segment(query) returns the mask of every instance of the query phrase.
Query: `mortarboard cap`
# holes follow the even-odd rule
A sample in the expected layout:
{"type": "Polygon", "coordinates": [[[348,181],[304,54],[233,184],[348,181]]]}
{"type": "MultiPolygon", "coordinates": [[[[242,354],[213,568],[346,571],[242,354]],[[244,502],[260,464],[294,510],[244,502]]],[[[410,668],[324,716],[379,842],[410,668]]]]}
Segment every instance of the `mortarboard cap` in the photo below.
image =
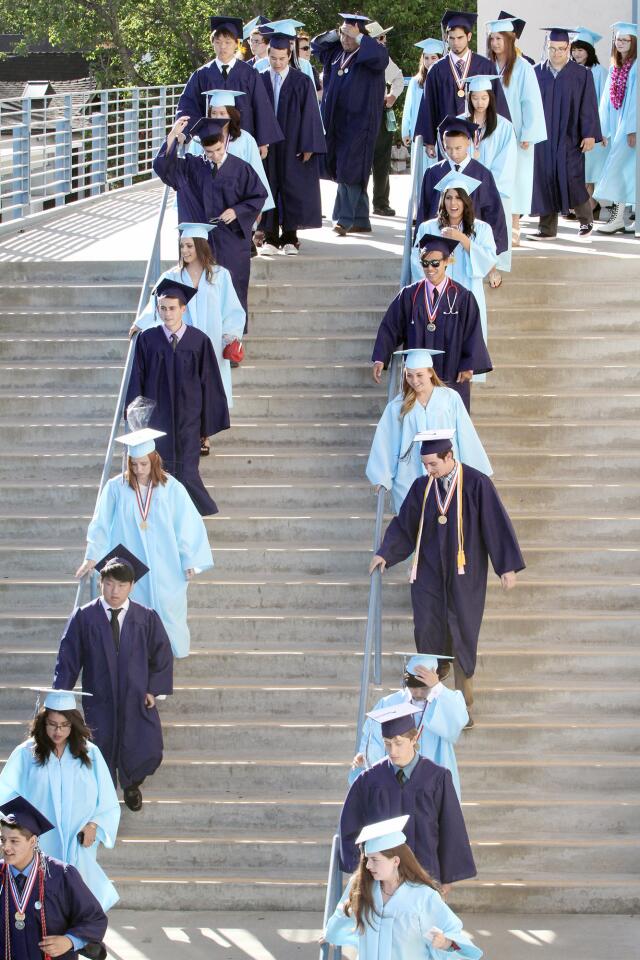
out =
{"type": "Polygon", "coordinates": [[[243,40],[247,40],[252,33],[262,25],[268,22],[268,18],[262,15],[259,15],[243,26],[243,35],[242,33],[243,40]]]}
{"type": "Polygon", "coordinates": [[[472,32],[478,18],[478,14],[464,11],[456,11],[446,10],[442,17],[441,24],[442,28],[445,32],[451,29],[458,28],[464,29],[468,32],[472,32]]]}
{"type": "Polygon", "coordinates": [[[420,709],[407,702],[403,702],[369,712],[368,717],[381,724],[382,738],[391,738],[406,733],[415,727],[415,715],[420,712],[420,709]]]}
{"type": "Polygon", "coordinates": [[[373,21],[368,24],[366,28],[366,32],[374,39],[384,36],[390,32],[394,29],[393,27],[383,28],[377,21],[373,21]]]}
{"type": "Polygon", "coordinates": [[[468,77],[465,81],[469,93],[494,90],[493,83],[500,80],[500,77],[496,74],[491,75],[477,75],[472,77],[468,77]]]}
{"type": "Polygon", "coordinates": [[[303,22],[290,18],[273,21],[269,21],[267,25],[274,33],[286,35],[293,39],[296,37],[296,28],[299,27],[304,26],[303,22]]]}
{"type": "Polygon", "coordinates": [[[461,133],[472,139],[479,128],[478,125],[465,118],[452,115],[447,115],[441,122],[438,127],[439,135],[443,137],[448,134],[455,133],[461,133]]]}
{"type": "Polygon", "coordinates": [[[364,853],[368,855],[397,847],[406,843],[406,837],[403,830],[409,818],[409,814],[390,819],[365,826],[356,839],[356,844],[364,844],[364,853]]]}
{"type": "Polygon", "coordinates": [[[547,32],[549,41],[554,42],[570,42],[569,31],[567,28],[548,27],[540,28],[547,32]]]}
{"type": "Polygon", "coordinates": [[[210,21],[210,30],[215,33],[220,30],[225,30],[229,32],[238,40],[243,34],[243,24],[240,18],[225,16],[211,16],[210,21]]]}
{"type": "Polygon", "coordinates": [[[197,291],[195,287],[190,287],[171,278],[165,277],[154,288],[153,293],[157,298],[166,297],[175,298],[185,305],[190,301],[197,291]]]}
{"type": "Polygon", "coordinates": [[[616,35],[637,37],[638,33],[638,25],[632,22],[618,21],[611,25],[613,30],[616,35]]]}
{"type": "Polygon", "coordinates": [[[394,352],[394,356],[403,356],[405,359],[405,368],[411,370],[433,368],[433,356],[444,354],[444,350],[431,350],[414,348],[406,350],[394,352]]]}
{"type": "Polygon", "coordinates": [[[85,696],[92,697],[91,693],[78,690],[77,691],[71,690],[36,687],[27,687],[26,689],[37,692],[38,696],[36,706],[36,714],[39,709],[40,694],[45,694],[43,706],[48,709],[60,712],[78,709],[76,698],[85,696]]]}
{"type": "Polygon", "coordinates": [[[581,41],[589,44],[594,47],[598,41],[602,39],[603,36],[583,26],[579,26],[571,31],[572,35],[572,42],[581,41]]]}
{"type": "Polygon", "coordinates": [[[149,571],[149,567],[144,564],[139,558],[120,543],[103,557],[95,566],[96,571],[107,575],[110,564],[117,561],[127,565],[131,568],[134,582],[137,582],[145,576],[149,571]]]}
{"type": "Polygon", "coordinates": [[[190,130],[190,134],[201,142],[208,137],[213,137],[219,135],[222,131],[228,120],[223,118],[213,118],[203,117],[198,120],[190,130]]]}
{"type": "Polygon", "coordinates": [[[293,35],[286,33],[273,32],[268,37],[268,42],[270,47],[277,50],[290,50],[292,41],[295,39],[295,31],[293,35]]]}
{"type": "Polygon", "coordinates": [[[23,797],[19,795],[3,804],[0,810],[0,820],[6,822],[9,826],[20,827],[30,831],[34,835],[38,836],[54,829],[54,825],[36,808],[23,797]]]}
{"type": "Polygon", "coordinates": [[[511,14],[503,10],[501,10],[498,16],[498,20],[504,20],[506,19],[511,21],[513,25],[513,29],[518,39],[520,38],[526,25],[526,21],[511,14]]]}
{"type": "Polygon", "coordinates": [[[416,675],[415,670],[421,667],[428,670],[437,670],[439,660],[453,660],[454,656],[442,655],[413,655],[405,665],[405,671],[414,676],[416,675]]]}
{"type": "Polygon", "coordinates": [[[427,38],[414,44],[417,47],[421,49],[423,53],[427,56],[438,54],[440,56],[444,54],[445,46],[444,41],[433,38],[427,38]]]}
{"type": "Polygon", "coordinates": [[[185,222],[178,225],[178,229],[180,233],[181,238],[199,238],[207,240],[211,230],[215,229],[216,224],[192,223],[185,222]]]}
{"type": "Polygon", "coordinates": [[[418,240],[419,250],[428,252],[437,250],[449,257],[460,242],[455,240],[438,235],[426,233],[418,240]]]}
{"type": "Polygon", "coordinates": [[[358,24],[360,23],[365,24],[371,22],[369,17],[361,13],[344,13],[340,12],[338,15],[344,22],[358,24]]]}
{"type": "Polygon", "coordinates": [[[423,431],[415,435],[413,442],[421,442],[420,456],[424,456],[436,453],[443,453],[452,448],[453,442],[453,438],[456,432],[455,429],[434,429],[436,430],[423,431]]]}
{"type": "Polygon", "coordinates": [[[128,455],[134,459],[146,456],[155,450],[155,439],[166,435],[166,433],[152,428],[143,428],[115,438],[117,442],[125,444],[128,449],[128,455]]]}
{"type": "Polygon", "coordinates": [[[476,178],[470,177],[459,171],[452,170],[448,173],[435,185],[435,189],[440,192],[444,192],[448,189],[464,189],[469,196],[481,185],[481,181],[477,180],[476,178]]]}
{"type": "MultiPolygon", "coordinates": [[[[235,106],[235,98],[246,94],[242,91],[219,89],[205,91],[201,94],[208,97],[208,107],[235,106]]],[[[195,131],[195,124],[193,129],[195,131]]]]}
{"type": "Polygon", "coordinates": [[[510,32],[515,32],[515,22],[511,19],[506,18],[488,21],[486,23],[487,33],[510,32]]]}

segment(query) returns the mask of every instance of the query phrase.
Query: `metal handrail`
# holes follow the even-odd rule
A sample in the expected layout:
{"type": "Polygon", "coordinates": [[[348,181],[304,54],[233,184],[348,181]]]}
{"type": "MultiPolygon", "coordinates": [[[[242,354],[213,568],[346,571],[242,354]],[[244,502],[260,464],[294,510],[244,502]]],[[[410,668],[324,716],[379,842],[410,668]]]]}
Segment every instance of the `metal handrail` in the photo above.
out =
{"type": "MultiPolygon", "coordinates": [[[[330,918],[334,912],[342,894],[342,883],[339,862],[339,834],[334,834],[332,841],[327,887],[323,920],[323,930],[325,929],[330,918]]],[[[332,944],[324,943],[320,949],[320,960],[328,960],[332,944]]],[[[333,945],[333,960],[341,960],[341,947],[333,945]]]]}
{"type": "MultiPolygon", "coordinates": [[[[116,435],[119,431],[133,362],[137,333],[130,340],[120,385],[96,500],[96,507],[102,492],[110,476],[116,435]]],[[[136,317],[140,316],[146,304],[150,289],[160,276],[161,258],[161,238],[165,212],[170,191],[170,187],[165,184],[157,216],[153,245],[147,263],[137,306],[136,317]]],[[[95,578],[93,572],[88,572],[80,580],[75,596],[74,610],[80,606],[84,586],[89,577],[90,583],[91,598],[95,599],[95,578]]]]}
{"type": "Polygon", "coordinates": [[[400,283],[401,287],[408,285],[411,279],[411,252],[413,240],[413,222],[417,207],[417,199],[419,187],[421,186],[424,166],[424,154],[423,139],[420,135],[414,139],[413,147],[414,163],[413,162],[410,199],[407,212],[400,283]]]}

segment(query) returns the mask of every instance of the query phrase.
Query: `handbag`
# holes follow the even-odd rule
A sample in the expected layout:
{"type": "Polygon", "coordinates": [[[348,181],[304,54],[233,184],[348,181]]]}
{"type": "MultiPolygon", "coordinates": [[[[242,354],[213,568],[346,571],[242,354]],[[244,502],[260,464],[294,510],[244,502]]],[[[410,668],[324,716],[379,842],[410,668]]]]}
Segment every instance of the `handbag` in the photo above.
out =
{"type": "Polygon", "coordinates": [[[245,352],[241,340],[236,339],[227,344],[224,348],[222,354],[223,358],[236,363],[240,363],[244,358],[245,352]]]}

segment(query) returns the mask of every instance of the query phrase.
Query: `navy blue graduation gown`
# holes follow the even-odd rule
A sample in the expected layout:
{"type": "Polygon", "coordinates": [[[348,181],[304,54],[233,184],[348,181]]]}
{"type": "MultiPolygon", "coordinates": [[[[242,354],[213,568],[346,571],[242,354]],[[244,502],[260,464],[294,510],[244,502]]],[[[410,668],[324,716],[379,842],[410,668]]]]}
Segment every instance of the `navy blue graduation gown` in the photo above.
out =
{"type": "Polygon", "coordinates": [[[207,90],[222,89],[241,91],[245,94],[237,99],[235,105],[240,113],[242,128],[252,135],[260,146],[274,143],[283,139],[283,135],[274,115],[273,108],[265,94],[263,86],[255,69],[248,63],[236,60],[225,81],[214,60],[202,66],[191,75],[179,100],[176,115],[176,119],[184,115],[188,116],[195,122],[205,116],[207,99],[203,94],[207,90]]]}
{"type": "MultiPolygon", "coordinates": [[[[416,648],[421,653],[436,653],[445,650],[450,635],[454,652],[466,676],[471,677],[475,671],[478,638],[485,604],[489,557],[496,575],[523,570],[525,565],[511,521],[490,478],[476,469],[463,464],[463,496],[462,507],[465,562],[465,573],[457,573],[457,510],[459,487],[454,493],[448,513],[448,524],[439,524],[435,490],[431,489],[426,503],[416,579],[411,588],[416,648]]],[[[415,550],[425,489],[429,478],[425,476],[414,481],[396,517],[390,522],[378,553],[390,567],[412,555],[415,550]]]]}
{"type": "MultiPolygon", "coordinates": [[[[106,932],[108,923],[107,918],[99,903],[84,882],[76,868],[50,857],[41,855],[45,869],[44,886],[44,909],[47,935],[72,935],[91,944],[101,944],[106,932]]],[[[15,908],[4,873],[10,868],[0,859],[0,942],[4,948],[6,932],[5,921],[6,898],[9,894],[10,940],[12,960],[42,960],[43,954],[38,945],[42,938],[41,911],[36,909],[35,904],[40,901],[39,884],[37,879],[25,908],[25,928],[20,931],[16,929],[14,920],[15,908]]],[[[62,955],[67,960],[80,956],[72,950],[62,955]]]]}
{"type": "Polygon", "coordinates": [[[585,184],[585,156],[580,149],[581,139],[593,137],[599,143],[602,137],[595,86],[591,70],[570,60],[555,78],[547,61],[534,66],[541,92],[548,138],[535,146],[533,192],[531,214],[537,216],[554,213],[566,213],[576,204],[584,203],[589,197],[585,184]]]}
{"type": "Polygon", "coordinates": [[[344,52],[338,39],[332,40],[334,30],[312,40],[312,51],[323,65],[323,95],[321,110],[326,136],[327,151],[322,176],[340,183],[358,185],[365,189],[371,173],[375,144],[379,131],[385,95],[385,71],[390,57],[386,48],[370,37],[364,35],[355,56],[351,59],[342,75],[338,75],[339,61],[344,52]]]}
{"type": "Polygon", "coordinates": [[[155,772],[162,760],[163,742],[160,718],[156,707],[148,708],[144,705],[145,694],[170,695],[173,691],[173,657],[169,638],[158,614],[153,610],[131,600],[121,626],[119,652],[115,649],[110,623],[99,599],[75,610],[67,622],[60,643],[54,674],[53,687],[61,689],[73,689],[81,672],[83,690],[93,694],[83,700],[84,715],[95,741],[108,765],[115,783],[117,774],[123,787],[140,782],[155,772]]]}
{"type": "Polygon", "coordinates": [[[459,800],[455,791],[450,771],[423,757],[419,759],[409,779],[401,786],[397,781],[391,761],[386,757],[359,776],[351,786],[344,803],[340,819],[340,864],[343,872],[353,872],[359,861],[359,850],[354,841],[364,826],[377,822],[408,814],[410,818],[403,829],[409,846],[422,866],[436,879],[443,883],[451,883],[476,876],[476,869],[459,800]]]}
{"type": "MultiPolygon", "coordinates": [[[[322,226],[322,216],[319,177],[319,154],[326,153],[326,143],[321,121],[314,85],[310,78],[298,70],[290,67],[287,76],[281,85],[278,103],[277,119],[286,139],[270,147],[264,164],[274,200],[279,209],[281,221],[285,229],[313,228],[322,226]],[[299,155],[308,152],[314,154],[305,164],[299,155]]],[[[267,95],[273,105],[274,98],[270,69],[260,74],[267,95]]],[[[264,215],[263,226],[268,232],[273,215],[270,210],[264,215]]]]}
{"type": "MultiPolygon", "coordinates": [[[[430,68],[424,86],[415,126],[414,136],[422,136],[425,144],[437,145],[437,126],[448,116],[457,116],[463,111],[465,100],[457,96],[457,87],[452,73],[450,56],[447,54],[430,68]]],[[[472,51],[470,68],[467,76],[486,75],[497,75],[496,66],[491,60],[472,51]]],[[[501,82],[493,83],[497,112],[507,120],[512,120],[501,82]]]]}
{"type": "Polygon", "coordinates": [[[167,154],[165,141],[154,161],[154,170],[163,182],[176,189],[179,222],[209,223],[228,208],[233,208],[237,218],[229,225],[219,222],[209,236],[217,262],[228,269],[231,274],[235,290],[246,313],[250,268],[252,227],[267,198],[267,191],[249,163],[229,153],[214,178],[210,165],[201,157],[189,154],[179,159],[174,143],[172,150],[167,154]]]}
{"type": "MultiPolygon", "coordinates": [[[[511,225],[507,225],[502,201],[491,170],[472,157],[462,172],[466,175],[480,181],[480,185],[470,194],[476,218],[485,221],[491,225],[498,255],[508,250],[511,225]]],[[[423,178],[416,219],[418,225],[425,221],[436,217],[441,196],[441,192],[435,189],[436,184],[453,169],[447,159],[438,162],[426,170],[423,178]]]]}
{"type": "Polygon", "coordinates": [[[427,329],[428,318],[425,302],[426,280],[422,280],[402,288],[390,305],[380,324],[372,355],[372,362],[381,362],[387,367],[395,350],[416,348],[443,350],[445,354],[434,356],[434,369],[442,381],[459,393],[468,411],[470,407],[470,382],[456,384],[458,372],[469,370],[479,374],[492,371],[492,365],[482,332],[480,313],[477,302],[472,292],[447,277],[447,286],[440,298],[436,310],[434,332],[427,329]]]}
{"type": "Polygon", "coordinates": [[[163,324],[146,330],[138,335],[126,400],[126,406],[140,395],[156,402],[149,426],[166,432],[166,436],[156,439],[156,448],[163,460],[166,470],[184,485],[200,514],[205,516],[217,513],[218,508],[206,489],[199,473],[201,439],[229,428],[230,423],[227,399],[214,350],[209,337],[196,327],[187,326],[174,351],[165,334],[163,324]]]}

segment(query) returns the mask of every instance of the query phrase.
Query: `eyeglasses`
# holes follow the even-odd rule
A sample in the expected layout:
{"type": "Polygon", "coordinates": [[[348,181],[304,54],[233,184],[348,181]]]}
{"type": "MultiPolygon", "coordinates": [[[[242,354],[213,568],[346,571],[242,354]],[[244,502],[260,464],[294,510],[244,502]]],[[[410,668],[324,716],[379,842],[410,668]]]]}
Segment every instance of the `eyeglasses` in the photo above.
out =
{"type": "Polygon", "coordinates": [[[423,267],[427,267],[438,268],[444,260],[441,259],[421,259],[421,263],[423,267]]]}
{"type": "Polygon", "coordinates": [[[66,731],[70,730],[72,726],[70,722],[61,723],[59,724],[52,721],[46,720],[46,727],[55,731],[66,731]]]}
{"type": "Polygon", "coordinates": [[[310,49],[310,45],[300,45],[299,48],[302,51],[309,51],[310,49]]]}

